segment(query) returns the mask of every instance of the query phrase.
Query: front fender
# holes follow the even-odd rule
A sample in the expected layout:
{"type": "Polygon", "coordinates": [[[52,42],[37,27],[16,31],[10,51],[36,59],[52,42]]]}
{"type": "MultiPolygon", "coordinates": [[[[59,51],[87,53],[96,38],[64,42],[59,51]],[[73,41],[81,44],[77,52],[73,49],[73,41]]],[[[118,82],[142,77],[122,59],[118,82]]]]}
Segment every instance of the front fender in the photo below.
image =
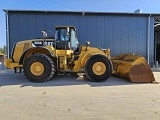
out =
{"type": "Polygon", "coordinates": [[[102,52],[92,51],[88,53],[83,56],[81,60],[81,67],[84,67],[86,63],[86,62],[91,56],[99,54],[104,55],[106,55],[102,52]]]}
{"type": "Polygon", "coordinates": [[[106,56],[104,52],[101,50],[100,50],[97,48],[89,47],[86,51],[86,47],[83,47],[79,56],[79,59],[75,61],[74,72],[79,72],[83,67],[84,69],[84,67],[86,63],[86,62],[90,57],[91,56],[99,54],[106,56]]]}

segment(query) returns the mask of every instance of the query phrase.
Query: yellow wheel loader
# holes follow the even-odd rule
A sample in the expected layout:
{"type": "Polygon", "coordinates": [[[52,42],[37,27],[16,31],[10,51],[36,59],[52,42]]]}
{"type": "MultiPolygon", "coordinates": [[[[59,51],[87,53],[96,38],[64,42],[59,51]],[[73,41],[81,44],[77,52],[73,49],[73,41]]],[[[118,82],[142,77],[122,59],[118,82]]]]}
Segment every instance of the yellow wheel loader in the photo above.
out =
{"type": "MultiPolygon", "coordinates": [[[[111,60],[110,53],[110,49],[105,49],[90,47],[90,42],[86,40],[86,45],[79,45],[78,40],[76,34],[76,29],[72,26],[55,26],[55,39],[47,39],[47,35],[46,31],[42,31],[43,35],[43,39],[39,39],[27,40],[16,43],[13,48],[11,59],[5,59],[5,66],[8,68],[14,69],[16,73],[18,68],[21,73],[23,68],[25,76],[31,81],[36,82],[43,82],[47,81],[56,74],[61,75],[65,74],[67,72],[72,72],[76,73],[80,72],[84,72],[84,77],[90,81],[99,82],[107,80],[111,75],[113,73],[119,76],[130,80],[133,82],[150,82],[154,81],[154,77],[147,62],[144,62],[145,59],[141,59],[136,62],[130,60],[126,61],[113,59],[111,60]],[[141,73],[138,72],[141,67],[139,63],[143,64],[146,67],[140,70],[141,73]],[[148,80],[144,80],[148,74],[152,78],[148,80]],[[140,78],[142,79],[134,80],[138,77],[132,77],[135,76],[141,77],[139,76],[144,76],[140,78]],[[150,71],[145,72],[146,73],[142,75],[142,73],[148,68],[150,71]],[[135,65],[139,66],[133,70],[132,69],[135,65]]],[[[139,59],[136,56],[135,59],[139,59]]]]}
{"type": "Polygon", "coordinates": [[[55,34],[55,39],[46,39],[47,33],[43,30],[44,39],[39,39],[22,41],[15,44],[13,48],[12,57],[11,59],[6,59],[5,62],[5,66],[8,68],[13,68],[17,73],[17,69],[20,69],[20,73],[22,68],[24,69],[24,73],[26,77],[30,80],[34,82],[43,82],[47,81],[53,76],[56,74],[63,74],[66,72],[79,72],[84,71],[85,73],[85,77],[90,80],[93,81],[98,82],[106,80],[109,78],[112,72],[112,64],[110,58],[110,50],[108,49],[103,49],[103,50],[98,48],[90,47],[90,42],[86,42],[86,45],[82,46],[79,45],[78,40],[76,34],[76,29],[72,26],[55,26],[56,33],[55,34]]]}

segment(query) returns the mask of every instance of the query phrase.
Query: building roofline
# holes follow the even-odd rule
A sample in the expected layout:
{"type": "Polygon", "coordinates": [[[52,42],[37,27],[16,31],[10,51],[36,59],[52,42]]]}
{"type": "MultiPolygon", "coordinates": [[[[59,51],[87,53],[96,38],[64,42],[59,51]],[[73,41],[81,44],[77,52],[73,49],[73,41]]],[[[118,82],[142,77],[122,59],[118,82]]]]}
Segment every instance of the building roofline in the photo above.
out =
{"type": "Polygon", "coordinates": [[[21,9],[18,10],[14,9],[16,10],[12,9],[1,9],[5,12],[37,12],[52,13],[56,13],[54,12],[61,13],[78,13],[83,14],[81,13],[88,14],[101,14],[116,15],[135,15],[136,17],[136,15],[140,16],[138,15],[143,16],[160,16],[160,12],[159,14],[155,13],[131,13],[123,12],[125,13],[119,12],[102,12],[88,11],[66,11],[54,10],[56,11],[50,10],[19,10],[21,9]]]}

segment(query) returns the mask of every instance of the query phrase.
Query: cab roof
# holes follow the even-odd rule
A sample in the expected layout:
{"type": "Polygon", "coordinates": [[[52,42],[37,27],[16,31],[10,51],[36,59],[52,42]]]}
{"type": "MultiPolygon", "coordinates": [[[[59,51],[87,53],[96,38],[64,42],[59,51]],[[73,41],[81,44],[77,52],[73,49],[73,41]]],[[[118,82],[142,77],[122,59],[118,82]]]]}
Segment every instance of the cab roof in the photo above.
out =
{"type": "Polygon", "coordinates": [[[75,30],[75,27],[73,26],[54,26],[55,29],[66,29],[67,27],[75,30]]]}

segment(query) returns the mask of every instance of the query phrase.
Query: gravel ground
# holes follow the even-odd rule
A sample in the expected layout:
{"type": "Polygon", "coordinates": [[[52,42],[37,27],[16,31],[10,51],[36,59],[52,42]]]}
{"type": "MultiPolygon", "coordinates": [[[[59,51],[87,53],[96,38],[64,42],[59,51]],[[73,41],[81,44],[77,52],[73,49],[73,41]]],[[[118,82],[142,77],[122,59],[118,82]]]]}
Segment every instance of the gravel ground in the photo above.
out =
{"type": "MultiPolygon", "coordinates": [[[[16,73],[16,74],[11,70],[6,69],[2,69],[2,63],[0,66],[0,120],[160,120],[160,84],[153,84],[149,83],[145,84],[139,84],[131,83],[123,79],[113,76],[110,77],[107,81],[99,83],[90,82],[85,80],[81,77],[68,75],[62,76],[56,76],[49,81],[45,83],[33,83],[27,80],[23,73],[22,74],[16,73]]],[[[156,81],[160,81],[160,75],[159,70],[153,70],[156,81]]]]}

